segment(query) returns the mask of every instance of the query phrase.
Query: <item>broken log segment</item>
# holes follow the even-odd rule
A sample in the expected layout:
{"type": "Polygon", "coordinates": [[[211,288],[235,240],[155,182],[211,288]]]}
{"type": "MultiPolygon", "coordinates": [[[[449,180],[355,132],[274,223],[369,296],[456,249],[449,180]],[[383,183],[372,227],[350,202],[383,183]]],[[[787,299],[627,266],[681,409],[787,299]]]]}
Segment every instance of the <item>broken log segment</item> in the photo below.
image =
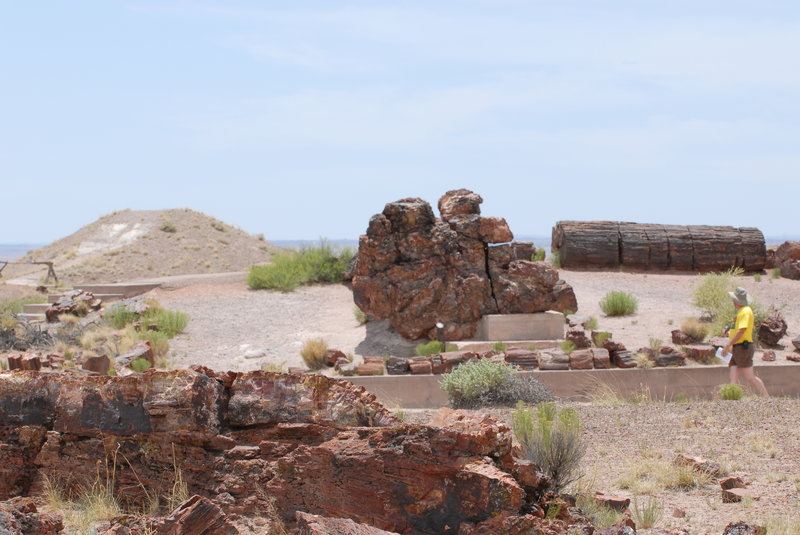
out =
{"type": "Polygon", "coordinates": [[[722,271],[736,266],[750,272],[763,270],[766,264],[766,244],[762,232],[756,228],[721,226],[689,226],[646,224],[606,221],[560,221],[552,228],[552,250],[558,253],[561,266],[565,268],[575,268],[655,270],[697,271],[701,272],[722,271]]]}

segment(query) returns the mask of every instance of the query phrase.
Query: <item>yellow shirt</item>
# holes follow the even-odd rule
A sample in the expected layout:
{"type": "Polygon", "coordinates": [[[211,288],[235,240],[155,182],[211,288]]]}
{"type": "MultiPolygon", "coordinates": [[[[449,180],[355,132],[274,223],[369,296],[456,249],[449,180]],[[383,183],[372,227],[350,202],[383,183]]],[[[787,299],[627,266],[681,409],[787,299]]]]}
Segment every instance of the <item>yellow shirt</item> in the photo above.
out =
{"type": "Polygon", "coordinates": [[[736,343],[749,342],[753,342],[754,315],[750,306],[744,306],[739,308],[736,315],[735,326],[730,332],[730,338],[732,339],[737,331],[743,328],[746,329],[743,337],[736,343]]]}

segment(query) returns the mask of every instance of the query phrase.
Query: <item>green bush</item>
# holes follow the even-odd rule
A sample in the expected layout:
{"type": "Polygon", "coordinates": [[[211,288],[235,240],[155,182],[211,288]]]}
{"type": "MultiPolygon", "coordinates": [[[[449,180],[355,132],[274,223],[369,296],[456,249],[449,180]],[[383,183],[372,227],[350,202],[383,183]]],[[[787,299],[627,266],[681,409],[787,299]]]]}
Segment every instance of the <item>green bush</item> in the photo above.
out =
{"type": "Polygon", "coordinates": [[[182,312],[173,310],[158,308],[151,308],[146,311],[142,317],[142,321],[149,325],[152,324],[156,325],[158,331],[166,334],[168,338],[172,338],[176,335],[184,331],[189,321],[189,314],[182,312]]]}
{"type": "Polygon", "coordinates": [[[177,229],[174,223],[170,220],[163,220],[159,228],[161,231],[169,233],[174,233],[178,230],[177,229]]]}
{"type": "Polygon", "coordinates": [[[139,373],[143,372],[151,367],[151,365],[149,361],[145,359],[141,358],[135,358],[131,363],[131,367],[134,371],[139,373]]]}
{"type": "Polygon", "coordinates": [[[519,401],[537,403],[554,399],[552,393],[531,375],[517,376],[513,367],[503,362],[495,362],[489,359],[478,359],[461,365],[449,373],[444,375],[440,383],[441,388],[447,393],[450,404],[455,408],[466,408],[471,409],[489,406],[510,406],[519,401]]]}
{"type": "Polygon", "coordinates": [[[123,303],[115,303],[106,310],[103,316],[106,321],[113,327],[116,329],[121,329],[137,320],[140,314],[129,310],[127,306],[123,303]]]}
{"type": "Polygon", "coordinates": [[[505,352],[508,348],[508,344],[502,341],[498,341],[498,342],[493,343],[492,347],[494,351],[505,352]]]}
{"type": "Polygon", "coordinates": [[[730,383],[721,386],[718,393],[721,400],[741,400],[744,396],[744,392],[743,388],[739,385],[730,383]]]}
{"type": "Polygon", "coordinates": [[[457,345],[450,343],[443,343],[437,340],[428,341],[430,342],[418,344],[415,349],[416,354],[420,356],[427,356],[434,355],[449,351],[457,351],[458,349],[457,345]]]}
{"type": "Polygon", "coordinates": [[[4,315],[17,314],[21,313],[25,304],[38,304],[48,302],[44,295],[37,293],[32,293],[16,299],[10,300],[4,300],[0,301],[0,316],[4,315]]]}
{"type": "Polygon", "coordinates": [[[248,274],[247,283],[251,289],[275,289],[286,292],[294,290],[298,286],[303,284],[340,282],[343,278],[346,269],[353,257],[353,251],[345,248],[338,253],[323,239],[317,247],[305,247],[298,251],[288,251],[275,254],[272,258],[271,264],[251,267],[248,274]]]}
{"type": "Polygon", "coordinates": [[[709,329],[708,325],[701,322],[695,318],[687,318],[681,325],[681,331],[697,342],[702,342],[706,337],[708,335],[709,329]]]}
{"type": "Polygon", "coordinates": [[[532,409],[520,403],[512,414],[512,429],[526,459],[530,460],[552,479],[550,490],[561,492],[565,487],[579,478],[579,465],[585,451],[585,447],[582,442],[580,421],[578,413],[570,408],[557,409],[553,402],[545,402],[537,405],[535,415],[532,409]]]}
{"type": "Polygon", "coordinates": [[[531,257],[531,261],[544,261],[546,257],[546,252],[544,248],[536,248],[534,252],[531,257]]]}
{"type": "Polygon", "coordinates": [[[550,263],[556,268],[561,268],[560,253],[558,250],[551,250],[550,263]]]}
{"type": "Polygon", "coordinates": [[[599,304],[602,311],[608,316],[625,316],[634,314],[638,308],[638,300],[632,295],[628,293],[620,291],[611,291],[602,298],[599,304]]]}
{"type": "Polygon", "coordinates": [[[162,332],[154,331],[143,331],[136,334],[136,338],[140,340],[145,340],[149,342],[154,354],[156,358],[165,358],[170,348],[167,334],[162,332]]]}
{"type": "Polygon", "coordinates": [[[569,355],[570,354],[574,351],[575,351],[576,347],[575,343],[570,340],[563,340],[559,345],[560,349],[565,353],[569,355]]]}

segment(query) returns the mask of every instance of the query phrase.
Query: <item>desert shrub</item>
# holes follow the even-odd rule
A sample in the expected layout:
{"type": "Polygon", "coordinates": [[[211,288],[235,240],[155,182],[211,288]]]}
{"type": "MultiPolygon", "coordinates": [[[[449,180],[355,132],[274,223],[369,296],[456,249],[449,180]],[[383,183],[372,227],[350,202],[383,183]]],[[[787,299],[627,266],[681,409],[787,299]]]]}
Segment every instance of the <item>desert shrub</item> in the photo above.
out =
{"type": "Polygon", "coordinates": [[[357,322],[362,325],[368,322],[368,316],[358,305],[354,305],[354,316],[357,322]]]}
{"type": "Polygon", "coordinates": [[[800,531],[800,518],[796,517],[792,517],[788,516],[776,517],[769,517],[762,523],[766,527],[768,535],[797,535],[800,531]]]}
{"type": "Polygon", "coordinates": [[[599,348],[603,346],[606,341],[612,337],[612,334],[608,332],[598,332],[593,335],[592,339],[595,346],[599,348]]]}
{"type": "Polygon", "coordinates": [[[708,472],[696,470],[690,465],[670,463],[663,460],[651,458],[644,458],[627,466],[626,470],[616,483],[619,488],[629,490],[635,494],[652,494],[664,489],[683,490],[683,491],[706,486],[711,482],[711,477],[708,472]]]}
{"type": "Polygon", "coordinates": [[[663,343],[664,342],[660,339],[652,337],[648,337],[648,343],[649,347],[654,353],[659,351],[663,343]]]}
{"type": "Polygon", "coordinates": [[[136,321],[139,315],[134,312],[129,310],[127,306],[123,303],[115,303],[106,310],[103,317],[110,325],[116,329],[122,329],[127,325],[136,321]]]}
{"type": "Polygon", "coordinates": [[[165,220],[164,219],[159,227],[159,231],[160,230],[167,233],[174,233],[177,231],[177,227],[175,225],[171,220],[165,220]]]}
{"type": "Polygon", "coordinates": [[[510,366],[503,362],[495,362],[488,359],[480,359],[460,365],[450,373],[443,375],[440,386],[447,394],[452,406],[462,406],[469,404],[489,391],[509,384],[514,376],[514,369],[510,366]]]}
{"type": "Polygon", "coordinates": [[[531,261],[544,261],[546,257],[546,252],[544,248],[536,248],[531,257],[531,261]]]}
{"type": "Polygon", "coordinates": [[[448,351],[455,351],[458,349],[457,345],[450,343],[446,343],[436,340],[431,340],[429,342],[418,344],[415,349],[416,354],[420,356],[427,356],[439,354],[448,351]]]}
{"type": "Polygon", "coordinates": [[[488,359],[478,359],[461,365],[450,373],[444,375],[440,385],[447,394],[452,407],[470,409],[491,406],[511,406],[520,400],[530,403],[553,400],[553,394],[532,375],[517,376],[513,367],[503,362],[495,362],[488,359]]]}
{"type": "Polygon", "coordinates": [[[560,268],[561,266],[560,256],[560,252],[557,250],[551,250],[550,261],[552,265],[556,268],[560,268]]]}
{"type": "MultiPolygon", "coordinates": [[[[712,321],[709,331],[715,335],[721,334],[725,325],[732,325],[736,314],[736,310],[728,293],[737,287],[734,278],[743,274],[743,268],[732,267],[726,271],[718,273],[706,273],[693,291],[693,305],[710,316],[712,321]]],[[[757,307],[754,303],[751,307],[755,315],[757,307]]]]}
{"type": "Polygon", "coordinates": [[[144,331],[136,333],[136,338],[140,340],[145,340],[149,342],[154,354],[155,358],[164,358],[170,350],[169,339],[166,333],[155,331],[144,331]]]}
{"type": "Polygon", "coordinates": [[[559,345],[559,346],[563,352],[567,354],[571,354],[576,348],[576,345],[570,340],[563,340],[559,345]]]}
{"type": "Polygon", "coordinates": [[[353,257],[353,251],[347,248],[337,252],[323,239],[317,247],[306,247],[298,251],[288,251],[275,254],[272,258],[272,264],[250,267],[247,279],[248,286],[252,289],[275,289],[287,292],[294,290],[298,285],[320,282],[326,283],[339,282],[343,279],[344,273],[353,257]]]}
{"type": "Polygon", "coordinates": [[[702,342],[708,335],[708,325],[701,322],[695,318],[688,318],[681,323],[681,331],[689,336],[697,342],[702,342]]]}
{"type": "Polygon", "coordinates": [[[782,275],[781,268],[777,267],[771,269],[771,279],[780,279],[782,275]]]}
{"type": "Polygon", "coordinates": [[[189,315],[183,312],[160,308],[150,308],[142,315],[142,321],[147,323],[156,325],[158,331],[166,334],[168,338],[172,338],[176,335],[184,331],[189,321],[189,315]]]}
{"type": "Polygon", "coordinates": [[[654,362],[652,358],[646,353],[641,352],[634,355],[634,359],[637,368],[648,369],[654,367],[654,362]]]}
{"type": "Polygon", "coordinates": [[[131,363],[131,367],[134,371],[139,373],[143,372],[151,367],[151,365],[149,361],[145,359],[141,358],[135,358],[131,363]]]}
{"type": "Polygon", "coordinates": [[[634,314],[638,308],[638,300],[632,295],[628,293],[620,291],[611,291],[602,298],[599,304],[602,311],[608,316],[624,316],[634,314]]]}
{"type": "Polygon", "coordinates": [[[584,326],[586,329],[591,330],[597,330],[599,326],[599,323],[597,318],[593,316],[591,316],[586,322],[584,326]]]}
{"type": "Polygon", "coordinates": [[[284,362],[279,363],[267,363],[262,366],[262,371],[268,372],[272,372],[281,373],[284,371],[284,362]]]}
{"type": "Polygon", "coordinates": [[[754,276],[754,281],[758,283],[759,282],[761,282],[762,278],[761,274],[759,273],[755,273],[754,276]]]}
{"type": "Polygon", "coordinates": [[[615,510],[599,501],[592,495],[587,493],[577,495],[577,505],[582,512],[587,515],[596,529],[605,529],[625,519],[625,514],[615,510]]]}
{"type": "Polygon", "coordinates": [[[638,528],[647,529],[654,527],[661,519],[663,515],[663,507],[656,498],[651,496],[642,502],[640,502],[638,497],[634,495],[632,512],[638,528]]]}
{"type": "Polygon", "coordinates": [[[580,421],[578,413],[570,408],[557,409],[553,402],[545,402],[537,405],[535,415],[532,409],[520,403],[512,414],[512,430],[522,449],[523,455],[534,463],[551,478],[551,490],[558,492],[579,478],[579,463],[585,452],[585,447],[582,442],[580,421]]]}
{"type": "Polygon", "coordinates": [[[687,394],[683,392],[676,392],[672,397],[672,401],[678,403],[687,403],[691,401],[691,397],[687,394]]]}
{"type": "Polygon", "coordinates": [[[8,363],[7,359],[0,359],[0,370],[7,370],[8,368],[8,363]]]}
{"type": "Polygon", "coordinates": [[[496,342],[492,345],[493,350],[503,352],[507,350],[508,346],[508,344],[504,342],[500,341],[496,342]]]}
{"type": "Polygon", "coordinates": [[[731,383],[723,385],[719,388],[718,395],[721,400],[741,400],[744,396],[744,390],[740,385],[731,383]]]}
{"type": "Polygon", "coordinates": [[[315,338],[305,342],[300,352],[301,356],[308,367],[312,370],[319,370],[325,366],[324,358],[328,348],[327,342],[323,339],[319,338],[315,338]]]}

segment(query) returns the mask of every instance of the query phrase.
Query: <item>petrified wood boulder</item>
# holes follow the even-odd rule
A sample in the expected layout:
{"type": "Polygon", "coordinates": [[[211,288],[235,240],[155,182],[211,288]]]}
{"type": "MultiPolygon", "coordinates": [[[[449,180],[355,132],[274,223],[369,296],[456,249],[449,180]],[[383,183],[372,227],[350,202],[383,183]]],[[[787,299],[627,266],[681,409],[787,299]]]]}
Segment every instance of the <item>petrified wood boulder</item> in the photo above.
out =
{"type": "Polygon", "coordinates": [[[566,268],[618,268],[694,271],[722,271],[734,266],[750,271],[759,271],[765,268],[767,257],[765,240],[760,230],[748,227],[658,225],[608,221],[559,221],[552,229],[552,250],[558,252],[561,265],[566,268]]]}
{"type": "Polygon", "coordinates": [[[781,276],[795,280],[800,280],[800,242],[794,241],[787,241],[782,244],[775,250],[773,263],[775,267],[781,269],[781,276]]]}
{"type": "Polygon", "coordinates": [[[0,503],[0,532],[4,535],[54,535],[62,532],[63,526],[63,520],[60,514],[52,512],[42,512],[38,511],[34,500],[26,497],[17,497],[0,503]]]}
{"type": "Polygon", "coordinates": [[[787,331],[787,324],[783,315],[780,311],[774,308],[770,308],[768,317],[758,326],[758,339],[761,344],[768,347],[778,347],[780,341],[787,331]]]}
{"type": "Polygon", "coordinates": [[[382,213],[371,218],[365,235],[360,237],[358,253],[348,273],[352,281],[355,303],[376,320],[388,319],[395,330],[408,339],[436,338],[436,322],[444,322],[446,339],[453,340],[473,337],[479,319],[486,314],[530,313],[551,310],[577,310],[577,302],[571,287],[559,279],[557,272],[547,263],[530,261],[534,250],[531,243],[511,242],[513,235],[504,219],[480,217],[481,197],[467,189],[448,191],[439,201],[440,219],[436,218],[430,205],[420,198],[408,198],[387,204],[382,213]],[[490,247],[493,243],[506,243],[500,246],[490,247]]]}
{"type": "Polygon", "coordinates": [[[53,322],[58,321],[58,317],[63,314],[69,314],[81,317],[93,310],[99,310],[102,304],[102,300],[94,297],[93,293],[80,290],[74,290],[64,294],[57,302],[50,305],[45,311],[45,315],[47,322],[53,322]]]}
{"type": "MultiPolygon", "coordinates": [[[[126,505],[143,506],[150,496],[168,496],[179,469],[190,493],[214,500],[226,514],[255,515],[272,503],[288,523],[294,520],[296,510],[320,516],[347,518],[401,534],[456,533],[502,515],[512,519],[534,510],[543,516],[542,495],[550,482],[528,462],[515,459],[510,428],[487,415],[444,410],[435,426],[402,425],[363,388],[319,375],[293,375],[263,372],[221,374],[198,368],[165,372],[152,371],[121,377],[96,376],[81,378],[55,373],[27,372],[0,372],[0,499],[23,495],[42,495],[45,475],[63,483],[69,493],[89,484],[108,466],[115,464],[114,489],[126,505]]],[[[211,509],[196,503],[191,507],[198,514],[211,509]]],[[[179,515],[186,524],[190,511],[187,505],[179,515]]]]}

